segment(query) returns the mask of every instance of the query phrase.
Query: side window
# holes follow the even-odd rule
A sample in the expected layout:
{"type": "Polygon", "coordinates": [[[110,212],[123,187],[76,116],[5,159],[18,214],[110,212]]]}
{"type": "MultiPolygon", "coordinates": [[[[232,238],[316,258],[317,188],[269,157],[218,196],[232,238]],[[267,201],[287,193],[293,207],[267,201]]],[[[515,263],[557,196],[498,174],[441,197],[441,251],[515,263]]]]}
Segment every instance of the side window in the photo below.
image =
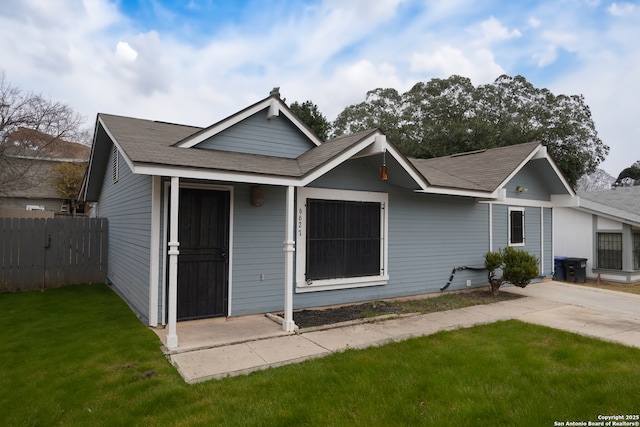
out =
{"type": "Polygon", "coordinates": [[[523,208],[509,208],[509,246],[524,246],[525,242],[525,213],[523,208]]]}
{"type": "Polygon", "coordinates": [[[617,270],[622,270],[622,233],[597,233],[597,268],[617,270]]]}

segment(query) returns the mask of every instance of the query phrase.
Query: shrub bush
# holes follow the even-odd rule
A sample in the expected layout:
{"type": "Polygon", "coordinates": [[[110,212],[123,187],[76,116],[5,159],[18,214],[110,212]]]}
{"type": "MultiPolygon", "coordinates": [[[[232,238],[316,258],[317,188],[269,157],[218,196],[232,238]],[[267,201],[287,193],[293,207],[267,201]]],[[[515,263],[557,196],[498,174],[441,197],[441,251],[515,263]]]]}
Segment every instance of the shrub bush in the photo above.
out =
{"type": "Polygon", "coordinates": [[[524,250],[515,249],[511,247],[509,247],[497,252],[488,252],[485,256],[485,267],[488,271],[488,280],[493,294],[498,295],[500,286],[504,283],[507,282],[520,287],[524,287],[528,285],[532,279],[538,276],[538,258],[524,250]],[[496,277],[496,270],[502,268],[502,273],[501,277],[496,277]]]}

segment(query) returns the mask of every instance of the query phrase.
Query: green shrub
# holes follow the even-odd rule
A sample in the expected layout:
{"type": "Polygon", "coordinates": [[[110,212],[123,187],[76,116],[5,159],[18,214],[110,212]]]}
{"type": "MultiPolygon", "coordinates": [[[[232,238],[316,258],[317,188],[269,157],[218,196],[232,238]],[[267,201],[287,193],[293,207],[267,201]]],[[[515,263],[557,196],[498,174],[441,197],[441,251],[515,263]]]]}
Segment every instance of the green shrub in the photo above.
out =
{"type": "Polygon", "coordinates": [[[521,287],[527,286],[531,280],[538,276],[538,258],[524,250],[515,249],[511,247],[509,247],[497,252],[489,252],[485,254],[485,267],[488,271],[488,280],[493,294],[497,296],[500,286],[505,282],[521,287]],[[502,276],[498,278],[495,271],[502,267],[502,276]]]}

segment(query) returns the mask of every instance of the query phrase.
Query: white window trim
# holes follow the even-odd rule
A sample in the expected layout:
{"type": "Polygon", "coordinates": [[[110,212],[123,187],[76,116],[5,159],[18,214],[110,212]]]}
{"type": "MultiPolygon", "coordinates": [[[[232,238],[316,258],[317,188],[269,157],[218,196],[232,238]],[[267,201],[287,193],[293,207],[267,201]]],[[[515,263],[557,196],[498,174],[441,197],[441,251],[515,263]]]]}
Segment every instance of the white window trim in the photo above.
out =
{"type": "Polygon", "coordinates": [[[524,247],[526,244],[526,216],[524,207],[508,207],[508,246],[515,247],[524,247]],[[511,224],[511,212],[516,211],[522,212],[523,226],[523,241],[520,243],[512,243],[512,238],[511,233],[512,229],[511,224]]]}
{"type": "Polygon", "coordinates": [[[296,292],[300,293],[338,289],[385,285],[389,281],[388,265],[388,194],[384,193],[344,190],[325,189],[304,187],[297,190],[296,216],[296,292]],[[307,199],[314,199],[371,202],[377,202],[381,204],[381,234],[381,249],[380,274],[376,276],[368,276],[319,280],[307,283],[305,278],[306,260],[306,212],[307,199]]]}

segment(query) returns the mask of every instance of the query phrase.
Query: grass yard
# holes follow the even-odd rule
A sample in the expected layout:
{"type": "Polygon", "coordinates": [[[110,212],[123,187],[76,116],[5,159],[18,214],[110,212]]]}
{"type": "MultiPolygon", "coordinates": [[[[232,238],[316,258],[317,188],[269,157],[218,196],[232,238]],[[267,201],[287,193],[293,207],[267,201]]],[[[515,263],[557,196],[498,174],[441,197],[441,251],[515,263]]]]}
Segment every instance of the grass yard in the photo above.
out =
{"type": "Polygon", "coordinates": [[[116,294],[104,285],[83,285],[37,292],[0,295],[0,327],[4,334],[0,342],[0,423],[4,426],[92,425],[188,426],[237,425],[376,426],[403,425],[448,425],[553,426],[555,421],[597,421],[598,415],[638,414],[640,410],[640,350],[515,321],[501,322],[469,329],[439,333],[432,336],[359,351],[350,351],[303,363],[217,381],[186,385],[163,356],[156,335],[141,324],[116,294]]]}

